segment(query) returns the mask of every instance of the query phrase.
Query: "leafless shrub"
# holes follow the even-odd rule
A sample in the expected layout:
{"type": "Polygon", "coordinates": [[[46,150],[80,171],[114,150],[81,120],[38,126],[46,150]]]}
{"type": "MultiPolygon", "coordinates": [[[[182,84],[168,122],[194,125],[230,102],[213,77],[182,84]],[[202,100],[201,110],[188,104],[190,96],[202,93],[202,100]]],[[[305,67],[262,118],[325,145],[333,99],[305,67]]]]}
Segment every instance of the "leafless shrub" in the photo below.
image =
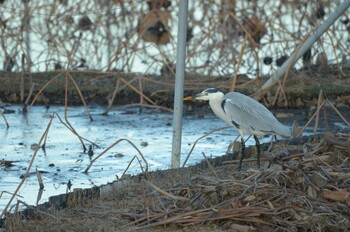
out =
{"type": "MultiPolygon", "coordinates": [[[[59,63],[62,68],[67,62],[67,56],[75,41],[79,41],[79,47],[72,63],[74,69],[85,68],[105,71],[110,70],[159,73],[162,67],[175,62],[178,3],[168,1],[93,1],[57,1],[53,3],[42,1],[4,1],[1,6],[0,19],[0,29],[1,61],[4,65],[3,71],[19,71],[22,50],[30,51],[30,55],[33,71],[46,71],[55,69],[59,63]],[[26,50],[26,44],[30,44],[30,49],[26,50]],[[82,67],[81,60],[85,61],[82,67]]],[[[240,73],[245,73],[252,77],[268,74],[276,68],[279,57],[289,56],[304,36],[325,19],[335,8],[334,2],[322,1],[308,1],[304,3],[296,1],[281,1],[277,2],[265,1],[191,1],[189,7],[189,31],[187,53],[187,68],[189,72],[210,75],[231,75],[238,69],[240,73]],[[249,48],[243,51],[241,64],[236,67],[240,49],[246,42],[249,48]],[[267,57],[273,61],[263,65],[258,64],[267,57]]],[[[346,43],[349,36],[348,23],[344,15],[310,51],[308,59],[312,65],[316,62],[316,56],[323,52],[327,53],[329,63],[340,63],[349,53],[346,43]]],[[[296,67],[303,67],[301,60],[296,67]]]]}

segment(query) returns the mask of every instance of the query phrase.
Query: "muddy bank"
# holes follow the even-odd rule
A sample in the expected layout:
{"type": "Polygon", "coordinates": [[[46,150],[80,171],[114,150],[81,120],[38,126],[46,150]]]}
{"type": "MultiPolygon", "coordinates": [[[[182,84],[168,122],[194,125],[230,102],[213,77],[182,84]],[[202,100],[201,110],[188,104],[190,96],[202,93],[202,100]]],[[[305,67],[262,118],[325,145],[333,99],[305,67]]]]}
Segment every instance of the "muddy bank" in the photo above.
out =
{"type": "MultiPolygon", "coordinates": [[[[81,105],[82,101],[77,90],[78,87],[85,101],[89,103],[107,104],[109,100],[115,94],[114,104],[119,105],[134,104],[132,103],[152,104],[171,108],[173,103],[174,75],[168,75],[162,76],[138,74],[134,73],[105,72],[93,71],[70,71],[68,81],[67,93],[70,105],[81,105]]],[[[329,99],[338,103],[350,104],[350,68],[343,68],[341,72],[337,66],[329,66],[327,70],[320,70],[315,67],[305,70],[293,70],[289,72],[288,78],[284,80],[285,101],[282,97],[275,99],[276,91],[278,86],[273,87],[262,96],[257,96],[266,106],[289,107],[306,107],[315,105],[321,88],[329,99]]],[[[0,100],[4,102],[17,103],[24,102],[32,90],[32,94],[28,102],[31,103],[36,95],[36,103],[48,105],[57,104],[63,104],[65,98],[66,72],[55,72],[35,73],[22,75],[21,73],[7,73],[1,72],[0,77],[1,82],[0,89],[0,100]]],[[[188,95],[198,92],[208,87],[215,87],[227,92],[232,80],[232,76],[218,77],[211,77],[194,74],[186,74],[185,85],[185,94],[188,95]]],[[[249,95],[259,91],[259,87],[268,79],[263,77],[253,81],[244,75],[239,75],[237,81],[236,90],[249,95]]]]}
{"type": "Polygon", "coordinates": [[[222,231],[244,229],[239,231],[274,231],[294,229],[300,231],[316,230],[320,228],[331,231],[344,231],[348,229],[349,221],[349,158],[349,133],[336,135],[327,134],[320,136],[307,137],[297,140],[276,143],[272,151],[264,156],[262,168],[257,169],[254,147],[248,148],[247,155],[242,171],[237,171],[237,161],[225,156],[220,158],[210,159],[192,167],[146,173],[119,181],[106,186],[88,191],[77,190],[67,195],[62,195],[52,200],[52,204],[31,208],[22,215],[9,215],[4,224],[7,229],[18,231],[33,229],[37,231],[53,231],[62,230],[79,231],[83,230],[118,231],[193,231],[222,231]]]}

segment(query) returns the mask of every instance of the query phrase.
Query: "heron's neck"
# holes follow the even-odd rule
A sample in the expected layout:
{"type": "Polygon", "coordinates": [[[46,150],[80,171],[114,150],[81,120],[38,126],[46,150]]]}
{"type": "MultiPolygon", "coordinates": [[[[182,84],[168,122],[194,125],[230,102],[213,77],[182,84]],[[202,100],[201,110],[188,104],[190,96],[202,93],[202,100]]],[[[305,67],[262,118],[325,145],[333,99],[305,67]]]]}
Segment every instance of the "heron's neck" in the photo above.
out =
{"type": "Polygon", "coordinates": [[[216,116],[225,121],[227,121],[227,118],[225,113],[221,105],[222,99],[224,95],[222,94],[218,95],[215,96],[210,99],[209,100],[209,104],[211,108],[215,114],[216,116]]]}

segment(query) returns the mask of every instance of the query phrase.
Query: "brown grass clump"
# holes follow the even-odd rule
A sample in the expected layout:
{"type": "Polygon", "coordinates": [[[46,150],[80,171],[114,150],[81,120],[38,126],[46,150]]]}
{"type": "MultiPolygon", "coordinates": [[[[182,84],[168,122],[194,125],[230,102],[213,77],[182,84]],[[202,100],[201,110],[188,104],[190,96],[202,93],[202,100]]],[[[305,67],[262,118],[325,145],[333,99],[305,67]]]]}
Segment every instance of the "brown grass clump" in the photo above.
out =
{"type": "Polygon", "coordinates": [[[231,230],[236,231],[348,231],[350,223],[350,200],[349,195],[350,187],[350,134],[326,134],[322,136],[302,138],[298,141],[289,141],[287,145],[283,142],[276,143],[271,153],[265,152],[264,163],[260,170],[256,169],[255,160],[255,150],[253,146],[246,154],[254,154],[251,158],[246,159],[242,171],[238,171],[236,160],[223,161],[228,157],[223,157],[212,160],[208,160],[194,167],[145,173],[123,181],[107,195],[93,200],[86,200],[85,204],[59,210],[49,209],[41,211],[33,209],[30,219],[12,224],[13,220],[10,215],[5,222],[14,231],[19,231],[24,228],[36,228],[36,231],[59,230],[68,230],[72,231],[83,230],[134,231],[132,230],[147,231],[219,231],[231,230]]]}

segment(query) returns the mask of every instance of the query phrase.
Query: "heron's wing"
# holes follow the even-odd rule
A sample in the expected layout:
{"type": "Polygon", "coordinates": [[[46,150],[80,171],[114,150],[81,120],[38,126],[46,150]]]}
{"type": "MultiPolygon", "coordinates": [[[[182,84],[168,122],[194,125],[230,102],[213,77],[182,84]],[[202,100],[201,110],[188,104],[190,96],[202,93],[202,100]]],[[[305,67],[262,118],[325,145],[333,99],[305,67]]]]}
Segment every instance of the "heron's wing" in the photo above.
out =
{"type": "Polygon", "coordinates": [[[244,130],[254,130],[261,131],[265,133],[274,133],[276,125],[281,125],[278,121],[268,109],[261,104],[255,100],[245,95],[236,92],[225,94],[223,99],[222,106],[227,116],[232,123],[237,127],[236,124],[244,130]]]}

